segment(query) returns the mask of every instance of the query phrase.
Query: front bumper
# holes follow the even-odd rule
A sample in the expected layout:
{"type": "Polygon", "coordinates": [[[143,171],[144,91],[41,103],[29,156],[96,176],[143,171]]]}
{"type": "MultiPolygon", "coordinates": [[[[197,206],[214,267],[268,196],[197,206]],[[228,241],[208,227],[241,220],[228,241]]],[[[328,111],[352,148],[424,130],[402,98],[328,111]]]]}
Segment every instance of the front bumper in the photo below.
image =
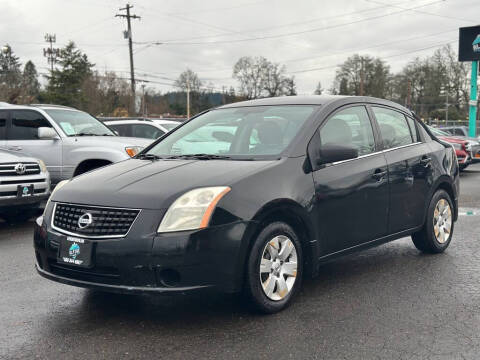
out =
{"type": "Polygon", "coordinates": [[[76,286],[123,293],[183,293],[208,289],[226,292],[234,292],[240,290],[243,278],[245,237],[248,222],[240,221],[225,225],[214,226],[206,229],[165,234],[151,233],[152,227],[146,225],[154,218],[158,219],[156,212],[142,210],[143,216],[136,221],[129,232],[124,238],[108,239],[93,239],[88,241],[93,242],[92,267],[84,268],[57,262],[60,243],[66,235],[52,229],[41,216],[35,223],[34,242],[37,272],[42,276],[53,281],[76,286]]]}

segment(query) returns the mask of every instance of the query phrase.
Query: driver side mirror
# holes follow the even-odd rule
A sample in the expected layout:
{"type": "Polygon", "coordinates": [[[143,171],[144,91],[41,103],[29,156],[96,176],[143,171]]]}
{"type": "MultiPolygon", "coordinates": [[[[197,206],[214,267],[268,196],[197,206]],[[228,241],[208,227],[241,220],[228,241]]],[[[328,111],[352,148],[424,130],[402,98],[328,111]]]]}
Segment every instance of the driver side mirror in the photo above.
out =
{"type": "Polygon", "coordinates": [[[37,131],[39,131],[37,133],[38,139],[48,140],[52,140],[59,139],[59,138],[56,132],[53,128],[45,127],[39,127],[37,131]]]}
{"type": "Polygon", "coordinates": [[[358,156],[358,150],[356,147],[334,144],[329,144],[319,147],[319,154],[317,162],[318,166],[319,165],[352,159],[357,158],[358,156]]]}

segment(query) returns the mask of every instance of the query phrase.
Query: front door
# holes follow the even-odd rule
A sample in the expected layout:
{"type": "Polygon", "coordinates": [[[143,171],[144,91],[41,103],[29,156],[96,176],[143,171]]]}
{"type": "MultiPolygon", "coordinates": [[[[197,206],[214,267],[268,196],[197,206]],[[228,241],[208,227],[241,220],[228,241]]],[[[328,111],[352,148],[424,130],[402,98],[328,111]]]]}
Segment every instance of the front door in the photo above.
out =
{"type": "Polygon", "coordinates": [[[352,146],[358,149],[358,158],[324,165],[313,172],[316,196],[315,205],[318,224],[322,238],[322,255],[328,255],[387,235],[388,205],[388,192],[387,165],[385,157],[377,148],[373,128],[365,106],[359,105],[339,109],[325,121],[315,136],[319,136],[320,145],[333,144],[347,146],[352,146]]]}
{"type": "Polygon", "coordinates": [[[386,107],[372,106],[371,108],[378,124],[383,144],[384,152],[388,165],[390,192],[389,232],[394,233],[420,226],[423,222],[425,206],[427,201],[426,197],[430,190],[429,183],[431,176],[431,150],[427,144],[420,141],[414,120],[400,112],[386,107]]]}
{"type": "Polygon", "coordinates": [[[10,110],[10,124],[7,136],[6,145],[7,149],[19,152],[43,160],[47,166],[49,172],[53,183],[56,183],[61,180],[62,170],[62,143],[61,139],[38,139],[38,128],[43,127],[53,128],[49,121],[38,112],[33,110],[10,110]]]}

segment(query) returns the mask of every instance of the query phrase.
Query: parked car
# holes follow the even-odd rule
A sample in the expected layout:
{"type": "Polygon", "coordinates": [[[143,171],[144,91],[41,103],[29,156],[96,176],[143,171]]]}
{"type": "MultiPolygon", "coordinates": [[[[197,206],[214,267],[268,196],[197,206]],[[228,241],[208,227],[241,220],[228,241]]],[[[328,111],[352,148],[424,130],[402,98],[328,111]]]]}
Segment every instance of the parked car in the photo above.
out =
{"type": "Polygon", "coordinates": [[[135,155],[152,141],[147,139],[118,137],[109,128],[86,112],[67,107],[51,105],[20,106],[8,104],[0,107],[0,145],[12,151],[22,152],[45,161],[53,184],[99,167],[130,158],[135,155]]]}
{"type": "Polygon", "coordinates": [[[456,156],[458,160],[460,170],[462,171],[472,163],[472,153],[471,148],[469,144],[469,141],[465,140],[460,137],[452,136],[450,134],[443,131],[437,128],[429,127],[430,131],[436,136],[440,139],[447,142],[451,144],[455,150],[456,156]]]}
{"type": "Polygon", "coordinates": [[[351,252],[382,244],[406,236],[412,236],[414,245],[422,252],[442,253],[451,242],[458,213],[459,169],[452,146],[430,135],[429,130],[415,120],[409,110],[393,102],[365,97],[325,96],[297,97],[292,96],[256,100],[226,105],[203,113],[157,141],[132,159],[76,177],[59,185],[53,194],[43,216],[37,219],[34,238],[37,271],[45,278],[72,285],[125,293],[185,293],[207,289],[229,292],[243,291],[259,309],[268,313],[279,311],[288,305],[299,290],[304,277],[317,275],[320,263],[351,252]],[[230,143],[229,148],[208,146],[204,149],[183,147],[181,153],[175,152],[176,144],[207,127],[228,125],[236,129],[233,136],[217,135],[218,141],[230,143]]]}
{"type": "Polygon", "coordinates": [[[181,123],[168,120],[160,120],[138,119],[131,119],[129,120],[110,120],[104,121],[104,124],[116,132],[119,136],[144,138],[149,139],[157,139],[176,127],[181,123]]]}
{"type": "Polygon", "coordinates": [[[20,154],[5,150],[0,148],[0,215],[10,221],[21,220],[32,216],[34,212],[38,209],[41,202],[47,199],[50,193],[50,178],[46,167],[43,161],[20,154]]]}
{"type": "Polygon", "coordinates": [[[469,136],[468,128],[465,126],[451,126],[445,127],[440,128],[440,130],[458,138],[467,141],[466,148],[470,155],[472,162],[480,162],[480,145],[479,138],[474,138],[469,136]]]}

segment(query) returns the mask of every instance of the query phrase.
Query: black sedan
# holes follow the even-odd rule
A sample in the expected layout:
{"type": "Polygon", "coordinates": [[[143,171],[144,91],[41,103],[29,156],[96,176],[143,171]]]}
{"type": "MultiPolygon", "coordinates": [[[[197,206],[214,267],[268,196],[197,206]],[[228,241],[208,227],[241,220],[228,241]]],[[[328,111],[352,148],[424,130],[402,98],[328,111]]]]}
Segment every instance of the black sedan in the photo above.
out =
{"type": "Polygon", "coordinates": [[[320,263],[341,255],[411,235],[414,245],[422,252],[441,253],[449,246],[458,212],[459,171],[453,148],[435,137],[405,108],[389,101],[365,97],[318,96],[263,99],[227,105],[205,112],[185,123],[151,145],[135,158],[96,170],[59,184],[46,207],[44,215],[37,220],[34,241],[37,271],[44,277],[67,284],[116,292],[179,293],[208,289],[230,292],[244,291],[260,310],[270,313],[286,307],[298,291],[305,276],[316,276],[320,263]]]}

